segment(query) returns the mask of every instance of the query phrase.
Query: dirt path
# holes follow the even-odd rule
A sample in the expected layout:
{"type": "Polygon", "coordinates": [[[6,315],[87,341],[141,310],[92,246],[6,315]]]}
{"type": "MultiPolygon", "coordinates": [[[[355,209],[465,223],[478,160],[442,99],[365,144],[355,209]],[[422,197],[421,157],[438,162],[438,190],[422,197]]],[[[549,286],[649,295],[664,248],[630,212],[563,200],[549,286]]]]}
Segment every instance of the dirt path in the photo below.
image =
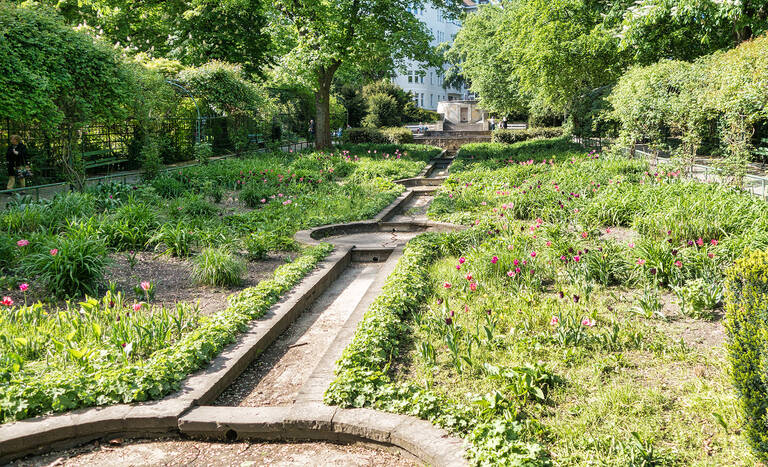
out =
{"type": "Polygon", "coordinates": [[[346,321],[374,280],[382,264],[353,263],[341,275],[267,350],[244,371],[241,375],[219,398],[213,405],[226,406],[289,406],[294,402],[298,391],[307,380],[314,369],[342,326],[346,321]]]}
{"type": "Polygon", "coordinates": [[[218,443],[176,439],[165,439],[152,441],[142,440],[128,441],[121,445],[91,443],[86,446],[27,459],[9,464],[15,466],[230,466],[380,466],[403,467],[420,464],[398,452],[361,444],[342,445],[324,442],[298,443],[218,443]]]}

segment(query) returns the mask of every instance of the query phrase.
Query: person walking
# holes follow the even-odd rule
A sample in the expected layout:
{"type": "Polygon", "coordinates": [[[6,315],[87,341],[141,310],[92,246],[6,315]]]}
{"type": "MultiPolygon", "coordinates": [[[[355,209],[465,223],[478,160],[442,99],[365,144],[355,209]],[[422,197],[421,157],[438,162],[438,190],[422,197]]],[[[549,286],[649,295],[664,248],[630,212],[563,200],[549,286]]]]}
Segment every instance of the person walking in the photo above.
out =
{"type": "Polygon", "coordinates": [[[315,124],[313,119],[311,119],[309,125],[309,131],[310,141],[314,141],[315,137],[315,124]]]}
{"type": "Polygon", "coordinates": [[[495,119],[496,118],[492,117],[490,119],[490,130],[495,130],[495,119]]]}
{"type": "Polygon", "coordinates": [[[508,123],[507,118],[505,115],[502,120],[502,124],[501,124],[503,129],[507,129],[508,127],[508,123]]]}
{"type": "Polygon", "coordinates": [[[18,178],[19,187],[26,187],[26,179],[30,174],[27,157],[27,149],[19,135],[11,135],[10,140],[10,144],[6,152],[7,169],[9,178],[7,186],[9,190],[14,188],[18,178]]]}

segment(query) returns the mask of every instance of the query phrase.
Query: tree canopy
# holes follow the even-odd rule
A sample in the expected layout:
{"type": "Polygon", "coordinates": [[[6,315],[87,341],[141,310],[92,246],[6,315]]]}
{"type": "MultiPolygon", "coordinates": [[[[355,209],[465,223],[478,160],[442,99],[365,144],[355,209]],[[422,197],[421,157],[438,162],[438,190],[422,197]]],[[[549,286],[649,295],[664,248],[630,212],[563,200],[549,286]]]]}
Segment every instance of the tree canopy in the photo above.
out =
{"type": "Polygon", "coordinates": [[[411,13],[409,9],[422,7],[426,3],[431,3],[438,8],[458,11],[458,1],[422,0],[278,0],[274,2],[276,24],[274,29],[285,52],[280,61],[281,70],[303,79],[315,91],[317,115],[316,120],[317,147],[330,146],[329,108],[331,87],[336,73],[347,68],[356,68],[363,71],[381,70],[383,65],[390,69],[407,59],[434,65],[439,64],[439,56],[430,45],[431,35],[424,24],[411,13]]]}
{"type": "Polygon", "coordinates": [[[458,63],[464,75],[472,84],[472,90],[478,92],[483,105],[491,110],[502,112],[515,112],[525,109],[535,113],[563,113],[572,105],[575,98],[585,91],[610,83],[618,77],[622,69],[623,57],[612,34],[603,24],[606,6],[599,3],[580,0],[513,0],[502,4],[482,7],[479,13],[468,17],[448,55],[453,62],[458,63]]]}
{"type": "Polygon", "coordinates": [[[264,2],[260,0],[43,0],[56,8],[71,24],[86,26],[99,35],[131,52],[146,52],[155,57],[175,59],[188,66],[199,66],[211,60],[223,61],[239,64],[249,73],[260,73],[272,60],[273,49],[266,29],[267,21],[264,2]]]}
{"type": "Polygon", "coordinates": [[[128,68],[122,65],[119,58],[110,47],[95,40],[87,34],[75,31],[57,16],[43,6],[18,7],[9,3],[0,2],[0,70],[0,115],[17,121],[38,124],[45,128],[54,128],[65,119],[72,121],[87,122],[98,118],[117,119],[124,115],[126,103],[131,99],[132,81],[128,68]]]}

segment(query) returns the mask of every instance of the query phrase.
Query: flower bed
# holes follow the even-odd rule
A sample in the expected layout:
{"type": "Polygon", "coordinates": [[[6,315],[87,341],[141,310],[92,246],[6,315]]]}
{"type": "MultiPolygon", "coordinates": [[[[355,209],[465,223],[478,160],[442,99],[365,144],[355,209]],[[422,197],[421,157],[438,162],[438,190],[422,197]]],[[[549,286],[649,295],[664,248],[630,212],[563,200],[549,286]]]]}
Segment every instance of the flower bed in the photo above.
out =
{"type": "Polygon", "coordinates": [[[0,305],[0,420],[7,421],[88,406],[155,399],[171,392],[186,375],[214,357],[248,320],[258,317],[327,253],[327,246],[311,250],[275,270],[273,278],[242,290],[247,262],[259,262],[275,251],[300,250],[291,237],[298,229],[373,217],[404,189],[391,180],[416,174],[424,168],[424,160],[439,150],[429,147],[362,147],[327,153],[262,154],[180,170],[139,186],[106,185],[37,202],[20,197],[0,213],[0,270],[6,297],[0,305]],[[141,249],[172,257],[191,272],[189,276],[202,287],[231,295],[228,308],[208,316],[199,313],[193,301],[161,306],[155,302],[155,292],[162,282],[132,275],[137,261],[151,261],[149,254],[136,255],[141,249]],[[104,279],[110,256],[125,255],[123,272],[130,275],[135,288],[125,291],[104,279]]]}
{"type": "Polygon", "coordinates": [[[535,464],[582,465],[591,461],[608,465],[714,463],[722,466],[754,463],[744,438],[737,433],[740,417],[725,364],[725,331],[721,325],[724,271],[745,248],[762,244],[766,205],[742,192],[681,180],[676,172],[649,173],[644,162],[607,158],[595,153],[574,155],[569,147],[559,154],[549,152],[566,144],[555,140],[512,145],[495,157],[490,153],[474,158],[466,145],[459,154],[464,163],[454,167],[429,211],[433,218],[475,226],[466,233],[427,237],[409,248],[400,272],[390,278],[391,288],[374,304],[338,366],[338,379],[326,395],[327,401],[354,406],[364,405],[422,416],[465,436],[472,443],[471,456],[478,464],[535,464]]]}

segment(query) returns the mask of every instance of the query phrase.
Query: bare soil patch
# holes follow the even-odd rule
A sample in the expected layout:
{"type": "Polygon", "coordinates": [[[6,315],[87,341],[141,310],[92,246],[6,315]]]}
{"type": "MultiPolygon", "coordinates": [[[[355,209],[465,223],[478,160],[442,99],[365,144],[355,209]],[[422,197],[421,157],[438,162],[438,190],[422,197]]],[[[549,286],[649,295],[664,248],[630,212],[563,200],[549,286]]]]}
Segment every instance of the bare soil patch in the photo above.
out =
{"type": "Polygon", "coordinates": [[[726,333],[722,321],[722,317],[721,310],[716,310],[715,315],[712,320],[702,319],[696,319],[683,314],[676,297],[670,293],[665,293],[660,296],[663,306],[663,312],[669,321],[660,323],[663,328],[670,336],[674,336],[677,340],[682,339],[686,344],[709,348],[724,345],[726,338],[726,333]]]}
{"type": "Polygon", "coordinates": [[[628,243],[636,241],[641,237],[634,229],[623,227],[616,226],[603,229],[601,233],[601,238],[614,240],[619,243],[628,243]]]}
{"type": "Polygon", "coordinates": [[[358,443],[345,445],[324,442],[290,443],[243,442],[227,443],[206,442],[173,438],[153,441],[143,440],[128,440],[110,443],[93,443],[77,448],[24,459],[10,464],[16,466],[93,466],[97,465],[128,466],[209,466],[228,465],[251,466],[316,466],[321,465],[354,466],[385,466],[401,467],[420,465],[401,452],[358,443]]]}
{"type": "Polygon", "coordinates": [[[125,254],[116,254],[111,256],[113,263],[107,268],[106,281],[116,283],[117,289],[122,291],[129,297],[140,298],[135,295],[134,288],[142,281],[153,281],[155,285],[155,295],[153,304],[170,306],[178,302],[199,303],[200,312],[210,314],[225,309],[229,295],[245,288],[254,286],[262,280],[269,278],[276,268],[285,263],[285,258],[295,259],[299,254],[295,252],[280,252],[270,255],[267,260],[247,262],[247,272],[241,285],[233,288],[208,286],[197,284],[191,277],[191,262],[186,259],[161,256],[148,252],[138,252],[136,256],[137,263],[132,270],[125,254]]]}

